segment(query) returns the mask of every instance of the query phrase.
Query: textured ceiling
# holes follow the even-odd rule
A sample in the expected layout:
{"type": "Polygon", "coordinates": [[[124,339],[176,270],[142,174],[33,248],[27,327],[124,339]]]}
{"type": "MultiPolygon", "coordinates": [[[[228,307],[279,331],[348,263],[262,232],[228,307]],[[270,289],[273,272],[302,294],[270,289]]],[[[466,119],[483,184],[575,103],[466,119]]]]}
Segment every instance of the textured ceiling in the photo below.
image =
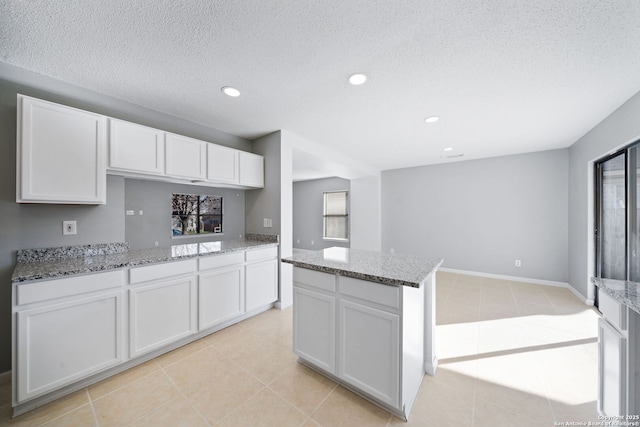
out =
{"type": "Polygon", "coordinates": [[[0,1],[0,61],[249,139],[283,128],[330,151],[333,162],[342,162],[336,152],[380,170],[450,161],[442,156],[465,154],[459,160],[568,147],[640,89],[640,2],[636,0],[442,1],[335,0],[317,1],[273,0],[212,1],[208,0],[112,0],[108,1],[6,0],[0,1]],[[346,77],[355,72],[367,73],[369,79],[363,86],[349,86],[346,77]],[[228,85],[238,88],[242,94],[239,98],[224,97],[219,88],[228,85]],[[423,119],[437,114],[441,121],[428,125],[423,119]]]}

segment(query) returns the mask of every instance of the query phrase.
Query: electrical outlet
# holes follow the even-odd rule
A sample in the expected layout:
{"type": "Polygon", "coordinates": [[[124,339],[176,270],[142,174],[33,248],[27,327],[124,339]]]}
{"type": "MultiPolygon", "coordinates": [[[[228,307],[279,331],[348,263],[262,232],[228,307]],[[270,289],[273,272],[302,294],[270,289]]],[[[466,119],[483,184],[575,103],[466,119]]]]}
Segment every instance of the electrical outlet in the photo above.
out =
{"type": "Polygon", "coordinates": [[[521,260],[515,260],[515,266],[517,267],[521,267],[521,260]]]}
{"type": "Polygon", "coordinates": [[[390,251],[391,254],[394,254],[395,253],[395,249],[393,248],[391,248],[390,251]]]}
{"type": "Polygon", "coordinates": [[[76,221],[63,221],[63,235],[76,235],[77,233],[77,226],[76,221]]]}

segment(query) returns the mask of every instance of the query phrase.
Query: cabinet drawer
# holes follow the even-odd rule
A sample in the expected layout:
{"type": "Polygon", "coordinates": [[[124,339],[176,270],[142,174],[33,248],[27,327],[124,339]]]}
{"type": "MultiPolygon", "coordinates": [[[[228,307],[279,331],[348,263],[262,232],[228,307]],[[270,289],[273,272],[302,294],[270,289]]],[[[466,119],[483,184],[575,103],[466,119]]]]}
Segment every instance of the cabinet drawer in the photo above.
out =
{"type": "Polygon", "coordinates": [[[248,262],[261,260],[273,258],[277,258],[278,252],[278,247],[269,247],[269,248],[250,250],[246,251],[245,256],[246,261],[248,262]]]}
{"type": "Polygon", "coordinates": [[[601,290],[598,290],[599,309],[606,320],[621,331],[625,331],[627,328],[626,313],[626,307],[601,290]]]}
{"type": "Polygon", "coordinates": [[[300,284],[320,289],[331,292],[336,292],[336,276],[333,274],[320,272],[299,267],[294,267],[293,272],[293,282],[296,284],[300,284]]]}
{"type": "Polygon", "coordinates": [[[398,286],[387,285],[346,277],[340,277],[340,293],[349,296],[372,302],[393,308],[400,309],[400,290],[398,286]]]}
{"type": "Polygon", "coordinates": [[[199,264],[199,270],[204,270],[228,266],[236,264],[242,264],[244,261],[244,251],[240,251],[227,254],[215,255],[207,257],[199,258],[198,262],[199,264]]]}
{"type": "Polygon", "coordinates": [[[129,274],[129,280],[131,284],[160,279],[186,274],[194,273],[197,268],[197,259],[191,259],[189,260],[163,263],[163,264],[140,267],[130,269],[129,274]]]}
{"type": "Polygon", "coordinates": [[[87,293],[102,290],[119,287],[123,285],[123,274],[122,270],[117,270],[103,273],[93,274],[53,280],[48,280],[16,285],[17,291],[17,304],[22,305],[87,293]]]}

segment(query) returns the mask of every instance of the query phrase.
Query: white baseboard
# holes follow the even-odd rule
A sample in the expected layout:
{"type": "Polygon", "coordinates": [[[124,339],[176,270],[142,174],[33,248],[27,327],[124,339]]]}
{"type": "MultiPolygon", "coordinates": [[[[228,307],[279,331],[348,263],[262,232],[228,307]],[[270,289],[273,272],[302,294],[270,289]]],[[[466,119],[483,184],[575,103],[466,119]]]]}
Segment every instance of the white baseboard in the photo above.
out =
{"type": "Polygon", "coordinates": [[[548,286],[559,287],[568,289],[581,301],[586,305],[594,306],[594,300],[586,298],[566,282],[552,281],[547,280],[504,275],[455,269],[449,268],[440,268],[439,271],[467,275],[491,278],[505,280],[530,283],[548,286]]]}
{"type": "Polygon", "coordinates": [[[3,384],[10,383],[12,379],[11,373],[12,375],[12,371],[8,371],[0,373],[0,384],[3,384]]]}

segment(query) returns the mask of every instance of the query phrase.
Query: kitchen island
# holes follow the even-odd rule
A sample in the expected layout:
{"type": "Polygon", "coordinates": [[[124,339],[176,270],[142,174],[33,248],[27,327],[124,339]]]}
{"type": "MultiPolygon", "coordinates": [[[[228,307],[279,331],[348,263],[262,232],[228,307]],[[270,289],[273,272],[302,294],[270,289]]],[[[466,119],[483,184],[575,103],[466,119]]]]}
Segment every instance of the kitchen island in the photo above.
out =
{"type": "Polygon", "coordinates": [[[334,247],[328,249],[296,255],[281,261],[294,264],[293,281],[293,350],[299,357],[300,362],[320,372],[405,421],[415,401],[424,373],[435,375],[437,364],[435,353],[435,273],[443,259],[416,257],[334,247]]]}

